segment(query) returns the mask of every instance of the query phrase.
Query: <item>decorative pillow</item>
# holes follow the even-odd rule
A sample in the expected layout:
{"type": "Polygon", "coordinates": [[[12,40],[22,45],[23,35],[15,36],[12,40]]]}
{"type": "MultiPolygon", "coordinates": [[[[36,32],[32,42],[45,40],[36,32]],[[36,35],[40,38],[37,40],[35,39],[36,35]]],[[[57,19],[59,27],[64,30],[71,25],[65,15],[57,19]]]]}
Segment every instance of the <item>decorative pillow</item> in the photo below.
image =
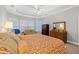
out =
{"type": "Polygon", "coordinates": [[[18,51],[18,43],[19,39],[14,33],[8,32],[4,32],[6,33],[0,33],[0,47],[3,47],[7,49],[12,53],[17,53],[18,51]]]}
{"type": "Polygon", "coordinates": [[[19,34],[20,33],[20,29],[14,29],[12,30],[16,33],[14,34],[19,34]]]}

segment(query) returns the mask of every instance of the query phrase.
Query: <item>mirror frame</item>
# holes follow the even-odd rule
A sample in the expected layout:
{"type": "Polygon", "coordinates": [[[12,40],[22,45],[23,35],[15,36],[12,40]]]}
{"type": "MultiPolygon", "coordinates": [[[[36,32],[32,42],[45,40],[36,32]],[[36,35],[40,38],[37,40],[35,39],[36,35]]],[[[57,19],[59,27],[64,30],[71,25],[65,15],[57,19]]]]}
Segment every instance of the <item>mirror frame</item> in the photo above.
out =
{"type": "Polygon", "coordinates": [[[53,25],[53,30],[54,28],[54,24],[59,24],[63,23],[64,25],[64,31],[66,31],[66,22],[64,21],[60,22],[54,22],[53,25]]]}

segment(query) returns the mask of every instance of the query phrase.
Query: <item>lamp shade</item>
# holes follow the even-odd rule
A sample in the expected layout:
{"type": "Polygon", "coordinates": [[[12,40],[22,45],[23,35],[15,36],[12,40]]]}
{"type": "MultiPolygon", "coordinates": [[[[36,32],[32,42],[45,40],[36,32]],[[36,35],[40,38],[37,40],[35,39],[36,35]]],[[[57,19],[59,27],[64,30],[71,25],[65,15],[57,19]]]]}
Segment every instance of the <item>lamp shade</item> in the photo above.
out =
{"type": "Polygon", "coordinates": [[[6,28],[12,29],[13,27],[13,22],[11,21],[6,21],[5,25],[5,29],[6,28]]]}

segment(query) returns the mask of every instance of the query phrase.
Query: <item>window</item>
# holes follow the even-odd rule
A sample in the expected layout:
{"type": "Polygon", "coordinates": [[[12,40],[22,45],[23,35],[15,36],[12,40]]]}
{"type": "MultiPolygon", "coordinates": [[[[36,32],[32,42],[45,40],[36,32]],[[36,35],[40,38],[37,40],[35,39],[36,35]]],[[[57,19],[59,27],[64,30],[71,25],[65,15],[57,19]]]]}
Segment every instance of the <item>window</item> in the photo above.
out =
{"type": "Polygon", "coordinates": [[[37,21],[36,24],[36,31],[40,32],[41,34],[42,28],[42,22],[41,21],[37,21]]]}

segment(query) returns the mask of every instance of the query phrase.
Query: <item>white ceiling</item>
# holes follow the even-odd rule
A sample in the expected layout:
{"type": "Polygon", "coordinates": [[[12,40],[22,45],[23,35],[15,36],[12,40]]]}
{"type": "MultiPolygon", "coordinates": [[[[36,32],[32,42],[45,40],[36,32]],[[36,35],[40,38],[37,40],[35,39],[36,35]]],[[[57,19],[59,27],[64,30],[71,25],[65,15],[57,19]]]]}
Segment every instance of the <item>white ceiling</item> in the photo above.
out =
{"type": "Polygon", "coordinates": [[[4,7],[8,10],[7,11],[13,14],[20,15],[21,16],[34,17],[35,18],[36,17],[40,17],[38,18],[43,17],[45,17],[49,15],[57,13],[71,8],[75,7],[77,6],[71,5],[8,5],[4,7]]]}

